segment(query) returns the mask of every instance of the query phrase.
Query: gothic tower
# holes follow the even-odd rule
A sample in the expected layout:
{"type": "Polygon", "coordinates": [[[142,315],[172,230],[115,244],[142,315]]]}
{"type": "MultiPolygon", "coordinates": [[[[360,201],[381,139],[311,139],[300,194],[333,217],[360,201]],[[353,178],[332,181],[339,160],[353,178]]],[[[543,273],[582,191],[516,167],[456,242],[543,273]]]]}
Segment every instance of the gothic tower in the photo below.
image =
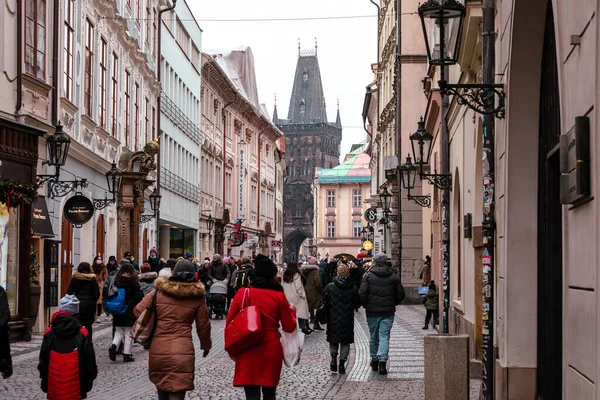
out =
{"type": "Polygon", "coordinates": [[[312,186],[317,168],[332,168],[339,164],[342,127],[338,107],[336,123],[328,123],[326,107],[317,55],[317,47],[313,50],[299,50],[297,63],[287,119],[279,119],[276,104],[272,121],[284,132],[286,148],[285,156],[288,170],[284,183],[284,256],[286,260],[297,260],[301,246],[305,239],[313,237],[313,225],[314,203],[312,192],[312,186]]]}

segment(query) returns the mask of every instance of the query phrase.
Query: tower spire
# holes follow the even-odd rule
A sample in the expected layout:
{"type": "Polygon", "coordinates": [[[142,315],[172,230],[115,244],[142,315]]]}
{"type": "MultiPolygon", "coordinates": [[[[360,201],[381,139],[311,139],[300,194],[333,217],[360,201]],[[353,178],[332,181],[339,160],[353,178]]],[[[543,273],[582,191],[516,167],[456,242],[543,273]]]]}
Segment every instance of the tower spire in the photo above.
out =
{"type": "Polygon", "coordinates": [[[298,38],[298,57],[300,57],[301,53],[301,45],[300,38],[298,38]]]}
{"type": "Polygon", "coordinates": [[[340,112],[340,108],[339,97],[337,100],[337,112],[336,123],[336,127],[341,129],[342,127],[340,112]]]}
{"type": "Polygon", "coordinates": [[[277,125],[279,122],[277,108],[277,96],[275,93],[274,100],[274,108],[272,120],[275,125],[277,125]]]}
{"type": "Polygon", "coordinates": [[[315,38],[315,56],[319,55],[318,54],[318,44],[316,36],[315,38]]]}

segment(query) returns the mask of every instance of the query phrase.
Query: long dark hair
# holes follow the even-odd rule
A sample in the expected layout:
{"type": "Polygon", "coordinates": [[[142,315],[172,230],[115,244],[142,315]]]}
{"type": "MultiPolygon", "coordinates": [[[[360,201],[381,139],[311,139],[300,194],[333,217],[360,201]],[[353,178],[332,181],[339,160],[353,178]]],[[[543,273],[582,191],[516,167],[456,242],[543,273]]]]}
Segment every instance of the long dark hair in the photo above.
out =
{"type": "Polygon", "coordinates": [[[92,273],[91,267],[89,263],[85,262],[82,262],[78,265],[77,272],[81,273],[85,273],[88,274],[92,273]]]}
{"type": "Polygon", "coordinates": [[[125,274],[128,274],[128,277],[137,280],[137,275],[132,265],[128,263],[123,263],[125,264],[122,264],[117,274],[115,279],[120,278],[125,274]]]}
{"type": "Polygon", "coordinates": [[[287,267],[284,272],[283,277],[283,281],[286,283],[292,283],[294,279],[295,275],[300,273],[297,262],[291,261],[292,262],[288,263],[287,267]]]}

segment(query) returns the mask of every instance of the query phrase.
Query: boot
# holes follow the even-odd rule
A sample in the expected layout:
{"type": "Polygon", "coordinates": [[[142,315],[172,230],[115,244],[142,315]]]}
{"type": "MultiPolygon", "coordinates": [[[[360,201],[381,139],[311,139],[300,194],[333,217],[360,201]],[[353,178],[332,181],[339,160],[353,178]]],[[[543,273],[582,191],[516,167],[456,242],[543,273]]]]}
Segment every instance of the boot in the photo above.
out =
{"type": "Polygon", "coordinates": [[[309,335],[313,332],[310,328],[306,327],[301,331],[307,336],[309,335]]]}
{"type": "Polygon", "coordinates": [[[109,357],[111,361],[116,361],[116,356],[117,346],[113,344],[109,347],[109,357]]]}
{"type": "Polygon", "coordinates": [[[370,364],[373,372],[377,372],[379,369],[379,365],[378,360],[372,360],[370,364]]]}
{"type": "Polygon", "coordinates": [[[135,361],[131,354],[124,354],[123,357],[123,362],[131,362],[135,361]]]}
{"type": "Polygon", "coordinates": [[[333,372],[337,372],[337,354],[333,353],[332,352],[331,357],[330,370],[333,372]]]}
{"type": "Polygon", "coordinates": [[[340,359],[339,364],[339,373],[341,374],[345,374],[346,370],[346,365],[345,367],[346,360],[342,359],[340,359]]]}
{"type": "Polygon", "coordinates": [[[382,375],[387,375],[388,373],[386,366],[387,362],[385,361],[379,361],[378,368],[379,366],[379,374],[382,375]]]}
{"type": "Polygon", "coordinates": [[[426,325],[421,329],[425,330],[428,330],[428,325],[426,325]]]}
{"type": "Polygon", "coordinates": [[[320,331],[324,330],[320,325],[318,321],[315,321],[313,328],[313,330],[316,330],[320,331]]]}
{"type": "Polygon", "coordinates": [[[117,355],[122,355],[123,353],[124,348],[124,344],[122,341],[119,345],[119,346],[116,352],[117,355]]]}

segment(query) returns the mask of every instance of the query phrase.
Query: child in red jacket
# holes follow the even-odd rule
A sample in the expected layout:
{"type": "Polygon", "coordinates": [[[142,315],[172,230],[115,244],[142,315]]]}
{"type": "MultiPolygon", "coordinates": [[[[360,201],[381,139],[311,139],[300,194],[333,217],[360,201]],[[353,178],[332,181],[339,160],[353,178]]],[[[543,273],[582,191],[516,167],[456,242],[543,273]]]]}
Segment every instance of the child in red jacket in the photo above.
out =
{"type": "Polygon", "coordinates": [[[59,311],[52,316],[51,323],[45,333],[40,352],[38,369],[42,380],[41,388],[47,394],[47,398],[53,400],[74,400],[85,399],[92,388],[93,382],[97,375],[97,368],[93,344],[86,328],[82,326],[74,316],[79,312],[79,300],[73,295],[67,295],[60,300],[59,311]]]}

